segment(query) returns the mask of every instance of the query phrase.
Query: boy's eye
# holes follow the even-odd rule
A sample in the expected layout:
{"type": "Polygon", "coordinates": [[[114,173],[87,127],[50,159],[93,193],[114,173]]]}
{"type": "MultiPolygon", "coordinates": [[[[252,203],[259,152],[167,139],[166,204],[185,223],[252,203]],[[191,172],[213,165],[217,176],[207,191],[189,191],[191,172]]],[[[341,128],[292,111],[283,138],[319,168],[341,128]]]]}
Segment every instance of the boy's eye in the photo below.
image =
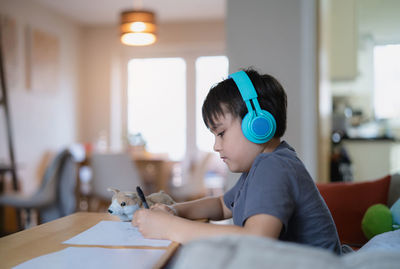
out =
{"type": "Polygon", "coordinates": [[[223,131],[219,133],[218,134],[217,136],[223,137],[223,136],[225,132],[226,131],[223,131]]]}
{"type": "Polygon", "coordinates": [[[123,201],[121,204],[122,207],[126,205],[125,201],[124,203],[123,201]]]}

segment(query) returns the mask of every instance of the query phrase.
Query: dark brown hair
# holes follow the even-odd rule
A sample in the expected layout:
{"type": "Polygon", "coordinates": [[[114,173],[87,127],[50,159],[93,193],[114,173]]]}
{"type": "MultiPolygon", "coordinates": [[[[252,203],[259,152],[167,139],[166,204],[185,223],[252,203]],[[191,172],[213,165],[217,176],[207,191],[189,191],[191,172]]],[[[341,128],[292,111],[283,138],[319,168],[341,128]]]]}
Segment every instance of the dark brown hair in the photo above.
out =
{"type": "MultiPolygon", "coordinates": [[[[211,88],[203,104],[202,110],[202,114],[205,125],[209,128],[213,127],[215,124],[215,119],[220,116],[223,116],[225,112],[229,112],[235,117],[240,117],[242,120],[248,112],[247,108],[235,83],[231,77],[222,81],[211,88]],[[227,111],[223,111],[225,107],[227,111]]],[[[281,84],[273,77],[267,74],[261,75],[253,69],[246,69],[245,71],[255,87],[258,97],[258,101],[262,109],[271,113],[275,118],[277,127],[274,137],[282,137],[286,131],[287,113],[287,96],[281,84]]]]}

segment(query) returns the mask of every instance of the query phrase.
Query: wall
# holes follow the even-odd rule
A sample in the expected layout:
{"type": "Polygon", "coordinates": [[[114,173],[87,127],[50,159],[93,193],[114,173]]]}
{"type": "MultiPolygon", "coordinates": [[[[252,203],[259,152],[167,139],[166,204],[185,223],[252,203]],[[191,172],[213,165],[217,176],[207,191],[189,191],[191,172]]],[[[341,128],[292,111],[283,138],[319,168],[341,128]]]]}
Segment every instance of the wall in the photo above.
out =
{"type": "MultiPolygon", "coordinates": [[[[111,150],[120,150],[123,146],[125,130],[125,113],[126,65],[129,59],[135,57],[168,57],[177,56],[184,57],[188,62],[188,103],[188,112],[194,119],[195,95],[194,61],[199,56],[225,54],[225,30],[223,21],[177,23],[171,22],[160,25],[158,41],[155,45],[143,48],[127,47],[120,44],[117,26],[85,26],[79,25],[43,7],[24,0],[1,0],[1,14],[9,15],[17,20],[18,28],[18,76],[24,78],[26,65],[24,57],[24,28],[29,24],[59,37],[61,46],[61,70],[60,87],[51,93],[36,92],[27,90],[24,79],[20,80],[17,87],[9,90],[18,173],[23,180],[24,191],[31,192],[39,182],[38,168],[43,154],[47,151],[55,151],[74,142],[89,142],[96,143],[100,136],[105,136],[111,150]]],[[[193,152],[195,145],[194,137],[195,129],[194,122],[188,120],[188,147],[193,152]]],[[[6,134],[0,131],[0,160],[7,160],[6,134]]]]}
{"type": "Polygon", "coordinates": [[[291,1],[293,0],[268,1],[252,0],[245,1],[237,0],[228,0],[226,25],[227,31],[227,54],[230,60],[230,71],[233,72],[242,67],[253,66],[262,72],[268,73],[274,76],[283,84],[288,96],[288,128],[284,137],[296,150],[308,169],[311,175],[316,179],[318,163],[317,158],[317,115],[316,60],[317,51],[316,44],[316,0],[291,1]]]}
{"type": "Polygon", "coordinates": [[[82,56],[83,67],[82,72],[82,88],[84,92],[82,98],[82,115],[80,124],[83,141],[96,143],[100,136],[105,135],[110,150],[119,150],[123,147],[126,117],[126,70],[128,61],[132,58],[155,57],[183,57],[187,63],[187,108],[188,112],[187,131],[187,146],[190,155],[195,149],[194,135],[195,131],[195,110],[195,72],[194,65],[196,57],[207,55],[225,55],[225,29],[223,21],[209,21],[207,22],[170,22],[159,25],[157,42],[153,46],[143,47],[128,47],[120,44],[118,28],[109,26],[87,27],[83,29],[82,47],[83,51],[82,56]]]}
{"type": "MultiPolygon", "coordinates": [[[[77,25],[57,14],[28,0],[0,0],[0,13],[16,20],[17,30],[17,81],[8,91],[15,152],[19,177],[22,182],[22,189],[26,192],[33,192],[41,178],[38,174],[38,168],[45,151],[57,151],[77,140],[77,120],[79,113],[78,109],[79,53],[79,47],[80,31],[77,25]],[[59,86],[48,92],[38,91],[27,89],[25,77],[26,64],[25,57],[25,30],[27,26],[46,32],[57,37],[60,45],[60,69],[59,86]]],[[[6,141],[4,129],[4,111],[0,108],[0,161],[8,161],[8,147],[6,141]]]]}

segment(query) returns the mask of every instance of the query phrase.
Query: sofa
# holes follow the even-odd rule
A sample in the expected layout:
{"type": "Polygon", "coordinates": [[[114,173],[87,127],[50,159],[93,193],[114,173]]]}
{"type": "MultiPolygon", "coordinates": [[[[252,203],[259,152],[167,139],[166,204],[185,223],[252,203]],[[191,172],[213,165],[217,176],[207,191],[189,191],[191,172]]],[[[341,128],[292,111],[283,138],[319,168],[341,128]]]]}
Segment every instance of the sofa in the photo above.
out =
{"type": "Polygon", "coordinates": [[[392,231],[378,235],[367,241],[361,230],[361,221],[366,209],[373,204],[382,203],[391,206],[400,196],[400,175],[396,174],[372,181],[355,183],[338,183],[316,184],[331,211],[336,224],[341,242],[350,245],[357,250],[339,256],[325,249],[260,237],[244,235],[229,235],[213,237],[192,241],[182,246],[166,268],[187,268],[198,269],[227,268],[231,269],[258,268],[290,269],[294,268],[305,269],[311,268],[338,269],[362,268],[369,269],[394,269],[400,268],[400,230],[392,231]]]}
{"type": "Polygon", "coordinates": [[[396,200],[400,198],[400,174],[392,174],[372,181],[358,182],[348,182],[317,184],[319,190],[327,205],[330,210],[336,225],[341,243],[346,244],[355,249],[362,247],[368,241],[361,229],[361,221],[367,209],[374,204],[384,204],[391,207],[396,200]]]}
{"type": "Polygon", "coordinates": [[[382,234],[375,237],[367,244],[359,250],[341,256],[337,255],[330,251],[324,249],[259,237],[253,236],[234,235],[214,237],[193,241],[183,246],[174,257],[172,261],[168,264],[167,268],[182,269],[190,268],[193,269],[211,269],[215,268],[234,269],[250,268],[255,269],[260,268],[291,269],[295,268],[300,269],[318,268],[329,269],[351,269],[355,268],[372,269],[398,269],[400,264],[400,230],[386,234],[382,234]],[[389,249],[387,244],[391,244],[389,249]],[[381,241],[379,237],[383,237],[381,241]],[[375,238],[377,242],[373,242],[375,238]]]}

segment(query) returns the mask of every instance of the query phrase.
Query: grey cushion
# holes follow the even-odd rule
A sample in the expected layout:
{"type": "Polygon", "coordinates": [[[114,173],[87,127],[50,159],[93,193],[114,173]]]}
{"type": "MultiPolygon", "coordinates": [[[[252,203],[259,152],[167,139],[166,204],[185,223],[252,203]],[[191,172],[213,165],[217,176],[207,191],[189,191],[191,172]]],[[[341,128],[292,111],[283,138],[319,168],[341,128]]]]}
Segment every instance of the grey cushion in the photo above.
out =
{"type": "Polygon", "coordinates": [[[248,268],[266,268],[283,269],[302,268],[306,269],[310,268],[339,269],[361,268],[372,269],[399,268],[400,260],[400,252],[372,252],[368,251],[360,252],[355,252],[340,256],[324,249],[311,247],[298,244],[279,241],[253,236],[249,236],[230,235],[209,238],[201,240],[193,241],[183,246],[172,262],[171,267],[179,269],[188,268],[194,269],[227,268],[237,269],[248,268]]]}

